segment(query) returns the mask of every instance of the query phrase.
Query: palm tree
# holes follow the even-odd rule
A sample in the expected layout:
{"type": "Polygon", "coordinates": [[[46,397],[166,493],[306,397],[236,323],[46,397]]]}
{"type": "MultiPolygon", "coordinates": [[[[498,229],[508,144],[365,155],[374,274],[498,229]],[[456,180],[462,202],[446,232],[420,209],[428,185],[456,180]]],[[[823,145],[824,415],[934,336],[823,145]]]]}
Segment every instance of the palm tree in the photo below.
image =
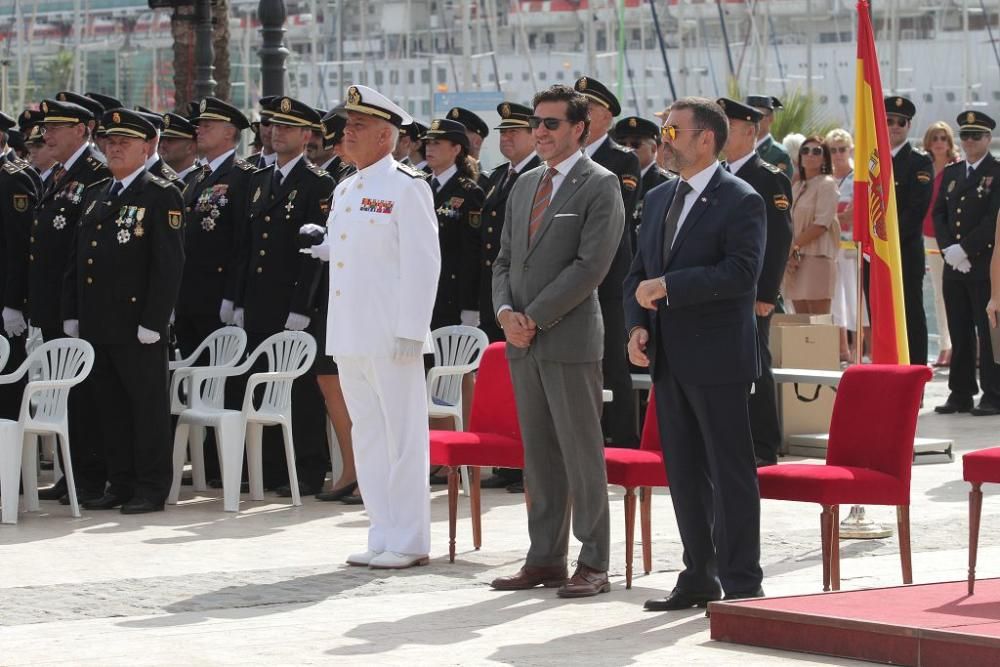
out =
{"type": "MultiPolygon", "coordinates": [[[[171,16],[171,31],[173,39],[174,67],[175,109],[181,112],[185,111],[190,100],[194,99],[195,67],[195,27],[193,22],[194,8],[191,4],[175,7],[171,16]]],[[[229,45],[230,38],[229,21],[229,0],[211,0],[215,76],[216,84],[215,96],[227,100],[230,94],[230,68],[229,45]]]]}

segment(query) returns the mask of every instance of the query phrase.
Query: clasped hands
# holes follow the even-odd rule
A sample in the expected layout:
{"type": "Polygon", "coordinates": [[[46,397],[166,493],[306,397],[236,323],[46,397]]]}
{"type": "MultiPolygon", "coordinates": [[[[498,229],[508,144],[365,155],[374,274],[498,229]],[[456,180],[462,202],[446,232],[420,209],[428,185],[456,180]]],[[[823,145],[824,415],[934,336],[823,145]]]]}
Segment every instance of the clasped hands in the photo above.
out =
{"type": "Polygon", "coordinates": [[[945,262],[955,270],[961,273],[969,273],[972,267],[967,255],[961,245],[956,243],[946,247],[942,251],[945,262]]]}
{"type": "Polygon", "coordinates": [[[537,325],[530,317],[525,314],[508,309],[501,312],[498,316],[499,323],[504,332],[507,342],[518,348],[528,348],[537,333],[537,325]]]}

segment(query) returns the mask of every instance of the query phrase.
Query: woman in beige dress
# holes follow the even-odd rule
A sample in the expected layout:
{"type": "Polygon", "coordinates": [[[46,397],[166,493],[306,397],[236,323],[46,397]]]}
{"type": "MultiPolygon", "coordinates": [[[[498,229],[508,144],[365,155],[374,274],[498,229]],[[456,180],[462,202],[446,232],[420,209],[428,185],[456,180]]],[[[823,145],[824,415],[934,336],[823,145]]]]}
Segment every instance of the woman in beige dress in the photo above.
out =
{"type": "Polygon", "coordinates": [[[829,314],[836,283],[836,262],[840,249],[840,228],[837,216],[839,194],[836,182],[831,176],[832,168],[830,151],[820,137],[813,136],[806,139],[800,148],[797,158],[798,181],[793,185],[793,202],[792,206],[793,238],[786,270],[784,295],[793,302],[795,312],[802,314],[829,314]]]}

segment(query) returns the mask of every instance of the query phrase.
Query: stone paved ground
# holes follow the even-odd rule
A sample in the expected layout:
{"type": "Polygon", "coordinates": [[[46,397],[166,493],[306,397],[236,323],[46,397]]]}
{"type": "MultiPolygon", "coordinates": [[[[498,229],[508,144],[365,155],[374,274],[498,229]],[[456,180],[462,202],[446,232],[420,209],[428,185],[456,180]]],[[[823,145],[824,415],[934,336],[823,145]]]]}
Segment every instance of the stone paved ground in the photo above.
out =
{"type": "MultiPolygon", "coordinates": [[[[843,661],[715,643],[708,638],[708,621],[699,613],[645,614],[641,602],[672,587],[681,552],[667,492],[658,492],[653,498],[654,572],[636,577],[632,591],[624,590],[624,533],[621,489],[611,488],[613,592],[593,600],[559,601],[551,590],[497,594],[486,585],[492,577],[518,568],[526,540],[523,498],[500,491],[484,491],[484,546],[473,552],[464,498],[461,507],[457,562],[447,563],[447,499],[442,491],[434,492],[431,566],[392,575],[344,566],[346,555],[363,547],[366,523],[363,509],[306,500],[301,509],[272,498],[260,503],[244,502],[241,515],[224,514],[216,494],[193,498],[185,486],[182,505],[155,516],[133,517],[91,511],[74,521],[63,506],[44,502],[42,513],[22,514],[18,526],[0,525],[0,665],[49,664],[97,665],[334,664],[470,664],[563,665],[576,660],[589,665],[653,664],[718,665],[852,664],[843,661]]],[[[963,580],[966,568],[967,494],[959,458],[953,463],[923,463],[914,467],[912,518],[915,581],[963,580]]],[[[820,590],[818,506],[764,501],[762,529],[765,588],[770,595],[806,593],[820,590]]],[[[899,584],[898,544],[894,538],[869,542],[843,541],[842,572],[844,589],[899,584]]],[[[954,438],[960,453],[996,444],[1000,419],[936,416],[930,411],[947,393],[941,377],[930,386],[918,434],[954,438]]],[[[1000,493],[987,488],[979,575],[1000,577],[1000,493]]],[[[872,518],[891,524],[895,512],[888,508],[868,508],[872,518]]]]}

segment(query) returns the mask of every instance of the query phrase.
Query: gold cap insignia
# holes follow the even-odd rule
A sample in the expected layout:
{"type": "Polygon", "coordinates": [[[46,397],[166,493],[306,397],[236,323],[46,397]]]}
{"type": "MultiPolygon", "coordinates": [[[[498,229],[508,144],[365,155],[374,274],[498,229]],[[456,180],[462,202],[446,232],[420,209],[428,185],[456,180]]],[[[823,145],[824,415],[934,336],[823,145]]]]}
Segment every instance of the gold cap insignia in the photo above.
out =
{"type": "Polygon", "coordinates": [[[630,118],[628,122],[629,126],[633,128],[637,127],[637,119],[634,118],[630,118]]]}
{"type": "Polygon", "coordinates": [[[170,116],[164,114],[163,118],[163,122],[164,128],[169,128],[170,124],[170,116]]]}
{"type": "Polygon", "coordinates": [[[451,114],[450,114],[452,118],[457,119],[460,117],[460,113],[458,109],[456,108],[451,111],[451,114]]]}
{"type": "Polygon", "coordinates": [[[501,116],[504,118],[509,118],[511,115],[511,110],[509,104],[504,103],[501,107],[501,116]]]}
{"type": "Polygon", "coordinates": [[[66,97],[65,93],[60,93],[57,97],[57,98],[59,101],[63,101],[65,102],[67,98],[66,97]]]}
{"type": "Polygon", "coordinates": [[[895,101],[895,105],[898,107],[902,107],[903,105],[903,99],[899,97],[897,97],[895,101]]]}
{"type": "Polygon", "coordinates": [[[46,102],[42,102],[41,107],[41,111],[44,113],[48,113],[48,107],[46,102]]]}
{"type": "Polygon", "coordinates": [[[360,104],[361,100],[361,96],[359,92],[355,86],[351,86],[348,91],[348,101],[350,105],[356,105],[360,104]]]}
{"type": "Polygon", "coordinates": [[[587,81],[586,77],[582,77],[577,83],[577,89],[581,91],[586,90],[587,86],[587,81]]]}
{"type": "Polygon", "coordinates": [[[431,128],[430,129],[434,130],[438,130],[440,127],[440,120],[433,120],[431,124],[431,128]]]}
{"type": "Polygon", "coordinates": [[[283,113],[289,113],[292,108],[292,101],[288,98],[282,98],[280,105],[280,111],[283,113]]]}
{"type": "Polygon", "coordinates": [[[200,112],[203,113],[207,110],[207,99],[203,99],[200,104],[200,112]]]}
{"type": "Polygon", "coordinates": [[[966,122],[970,124],[974,123],[976,121],[976,117],[975,113],[971,111],[967,113],[966,118],[966,122]]]}
{"type": "Polygon", "coordinates": [[[121,118],[119,113],[117,112],[116,112],[112,114],[112,122],[116,124],[121,123],[121,118]]]}

